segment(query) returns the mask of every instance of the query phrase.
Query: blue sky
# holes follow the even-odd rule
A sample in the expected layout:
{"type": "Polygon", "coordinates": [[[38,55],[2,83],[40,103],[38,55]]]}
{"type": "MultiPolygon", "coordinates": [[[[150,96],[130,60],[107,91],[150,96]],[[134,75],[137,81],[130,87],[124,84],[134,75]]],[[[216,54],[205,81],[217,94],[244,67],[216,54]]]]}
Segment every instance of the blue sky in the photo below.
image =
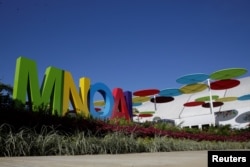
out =
{"type": "Polygon", "coordinates": [[[226,68],[238,67],[250,69],[250,0],[212,0],[208,1],[202,0],[59,0],[0,0],[0,81],[13,85],[16,59],[21,55],[37,61],[40,83],[46,68],[51,65],[71,72],[77,85],[79,77],[89,77],[92,83],[102,82],[112,89],[118,87],[132,91],[151,88],[161,89],[170,88],[178,88],[182,86],[176,82],[177,78],[187,74],[202,73],[208,74],[226,68]]]}

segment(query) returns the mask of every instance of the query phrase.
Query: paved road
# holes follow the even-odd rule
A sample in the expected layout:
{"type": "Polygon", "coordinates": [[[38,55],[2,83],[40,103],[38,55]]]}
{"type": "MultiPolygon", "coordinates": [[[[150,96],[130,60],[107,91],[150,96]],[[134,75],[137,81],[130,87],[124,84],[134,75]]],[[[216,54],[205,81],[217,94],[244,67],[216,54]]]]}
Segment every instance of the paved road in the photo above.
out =
{"type": "Polygon", "coordinates": [[[184,152],[173,152],[151,153],[143,153],[129,154],[107,155],[92,155],[70,156],[48,156],[26,157],[0,157],[0,166],[3,167],[188,167],[186,166],[195,167],[207,167],[207,151],[188,151],[184,152]]]}

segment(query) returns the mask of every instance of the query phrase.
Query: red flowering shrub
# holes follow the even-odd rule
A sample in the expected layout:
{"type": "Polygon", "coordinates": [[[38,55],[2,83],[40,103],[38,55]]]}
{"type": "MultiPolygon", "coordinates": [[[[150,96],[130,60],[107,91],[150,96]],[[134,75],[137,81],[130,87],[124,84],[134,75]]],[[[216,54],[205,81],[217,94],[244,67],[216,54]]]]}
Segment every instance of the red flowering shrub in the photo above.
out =
{"type": "MultiPolygon", "coordinates": [[[[144,138],[149,137],[154,137],[156,136],[161,137],[165,136],[166,137],[180,139],[188,139],[198,141],[234,141],[241,142],[250,141],[250,133],[249,129],[240,131],[227,131],[226,135],[223,135],[223,133],[212,133],[208,131],[193,131],[182,129],[177,130],[173,128],[174,129],[169,129],[163,130],[156,128],[151,124],[148,123],[144,124],[139,124],[131,122],[122,124],[118,122],[114,123],[110,123],[109,121],[104,121],[91,119],[77,118],[60,117],[43,114],[39,113],[23,112],[0,112],[0,124],[8,124],[12,126],[15,131],[23,127],[31,127],[39,133],[41,127],[46,126],[52,126],[56,128],[56,130],[62,131],[68,133],[73,133],[77,131],[83,131],[87,132],[91,135],[102,137],[109,133],[116,132],[120,132],[126,135],[130,135],[132,134],[136,137],[140,137],[144,138]]],[[[217,132],[221,129],[216,129],[217,132]]]]}
{"type": "Polygon", "coordinates": [[[100,122],[99,128],[101,128],[97,131],[104,133],[102,134],[106,134],[112,132],[119,132],[123,133],[127,135],[133,134],[137,137],[153,137],[158,136],[162,137],[163,136],[171,138],[182,139],[188,139],[198,141],[234,141],[241,142],[250,141],[250,131],[245,131],[238,133],[232,133],[229,135],[221,135],[204,132],[200,131],[199,133],[194,133],[188,132],[184,130],[175,131],[167,130],[160,130],[151,126],[146,128],[140,125],[134,124],[133,126],[129,125],[119,125],[109,124],[104,122],[100,122]]]}

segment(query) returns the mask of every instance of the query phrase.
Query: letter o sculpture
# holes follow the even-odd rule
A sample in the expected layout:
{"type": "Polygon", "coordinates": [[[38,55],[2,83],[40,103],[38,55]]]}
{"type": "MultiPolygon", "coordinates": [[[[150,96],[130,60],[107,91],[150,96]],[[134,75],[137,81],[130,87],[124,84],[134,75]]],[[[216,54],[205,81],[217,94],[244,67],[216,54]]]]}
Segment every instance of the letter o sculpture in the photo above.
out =
{"type": "Polygon", "coordinates": [[[114,99],[112,93],[108,87],[105,84],[101,83],[96,83],[92,85],[91,85],[90,89],[89,98],[89,108],[90,112],[93,117],[93,118],[102,119],[104,119],[103,120],[111,117],[112,113],[112,111],[114,103],[114,99]],[[102,110],[98,112],[95,110],[94,101],[94,96],[96,92],[99,92],[103,97],[105,102],[105,106],[102,110]]]}

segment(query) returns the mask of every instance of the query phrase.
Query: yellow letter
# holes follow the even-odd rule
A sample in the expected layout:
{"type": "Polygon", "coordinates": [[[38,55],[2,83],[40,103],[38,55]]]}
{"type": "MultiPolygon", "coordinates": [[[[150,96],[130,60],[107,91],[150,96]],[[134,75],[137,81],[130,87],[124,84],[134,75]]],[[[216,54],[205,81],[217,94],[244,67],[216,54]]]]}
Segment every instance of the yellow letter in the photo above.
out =
{"type": "Polygon", "coordinates": [[[72,77],[70,73],[66,71],[64,71],[64,85],[63,104],[63,114],[64,116],[67,112],[69,107],[69,102],[71,102],[73,107],[77,114],[79,114],[86,117],[89,117],[88,100],[87,101],[88,96],[88,92],[90,87],[90,79],[86,78],[81,78],[80,81],[80,88],[81,94],[79,94],[75,85],[72,77]]]}

